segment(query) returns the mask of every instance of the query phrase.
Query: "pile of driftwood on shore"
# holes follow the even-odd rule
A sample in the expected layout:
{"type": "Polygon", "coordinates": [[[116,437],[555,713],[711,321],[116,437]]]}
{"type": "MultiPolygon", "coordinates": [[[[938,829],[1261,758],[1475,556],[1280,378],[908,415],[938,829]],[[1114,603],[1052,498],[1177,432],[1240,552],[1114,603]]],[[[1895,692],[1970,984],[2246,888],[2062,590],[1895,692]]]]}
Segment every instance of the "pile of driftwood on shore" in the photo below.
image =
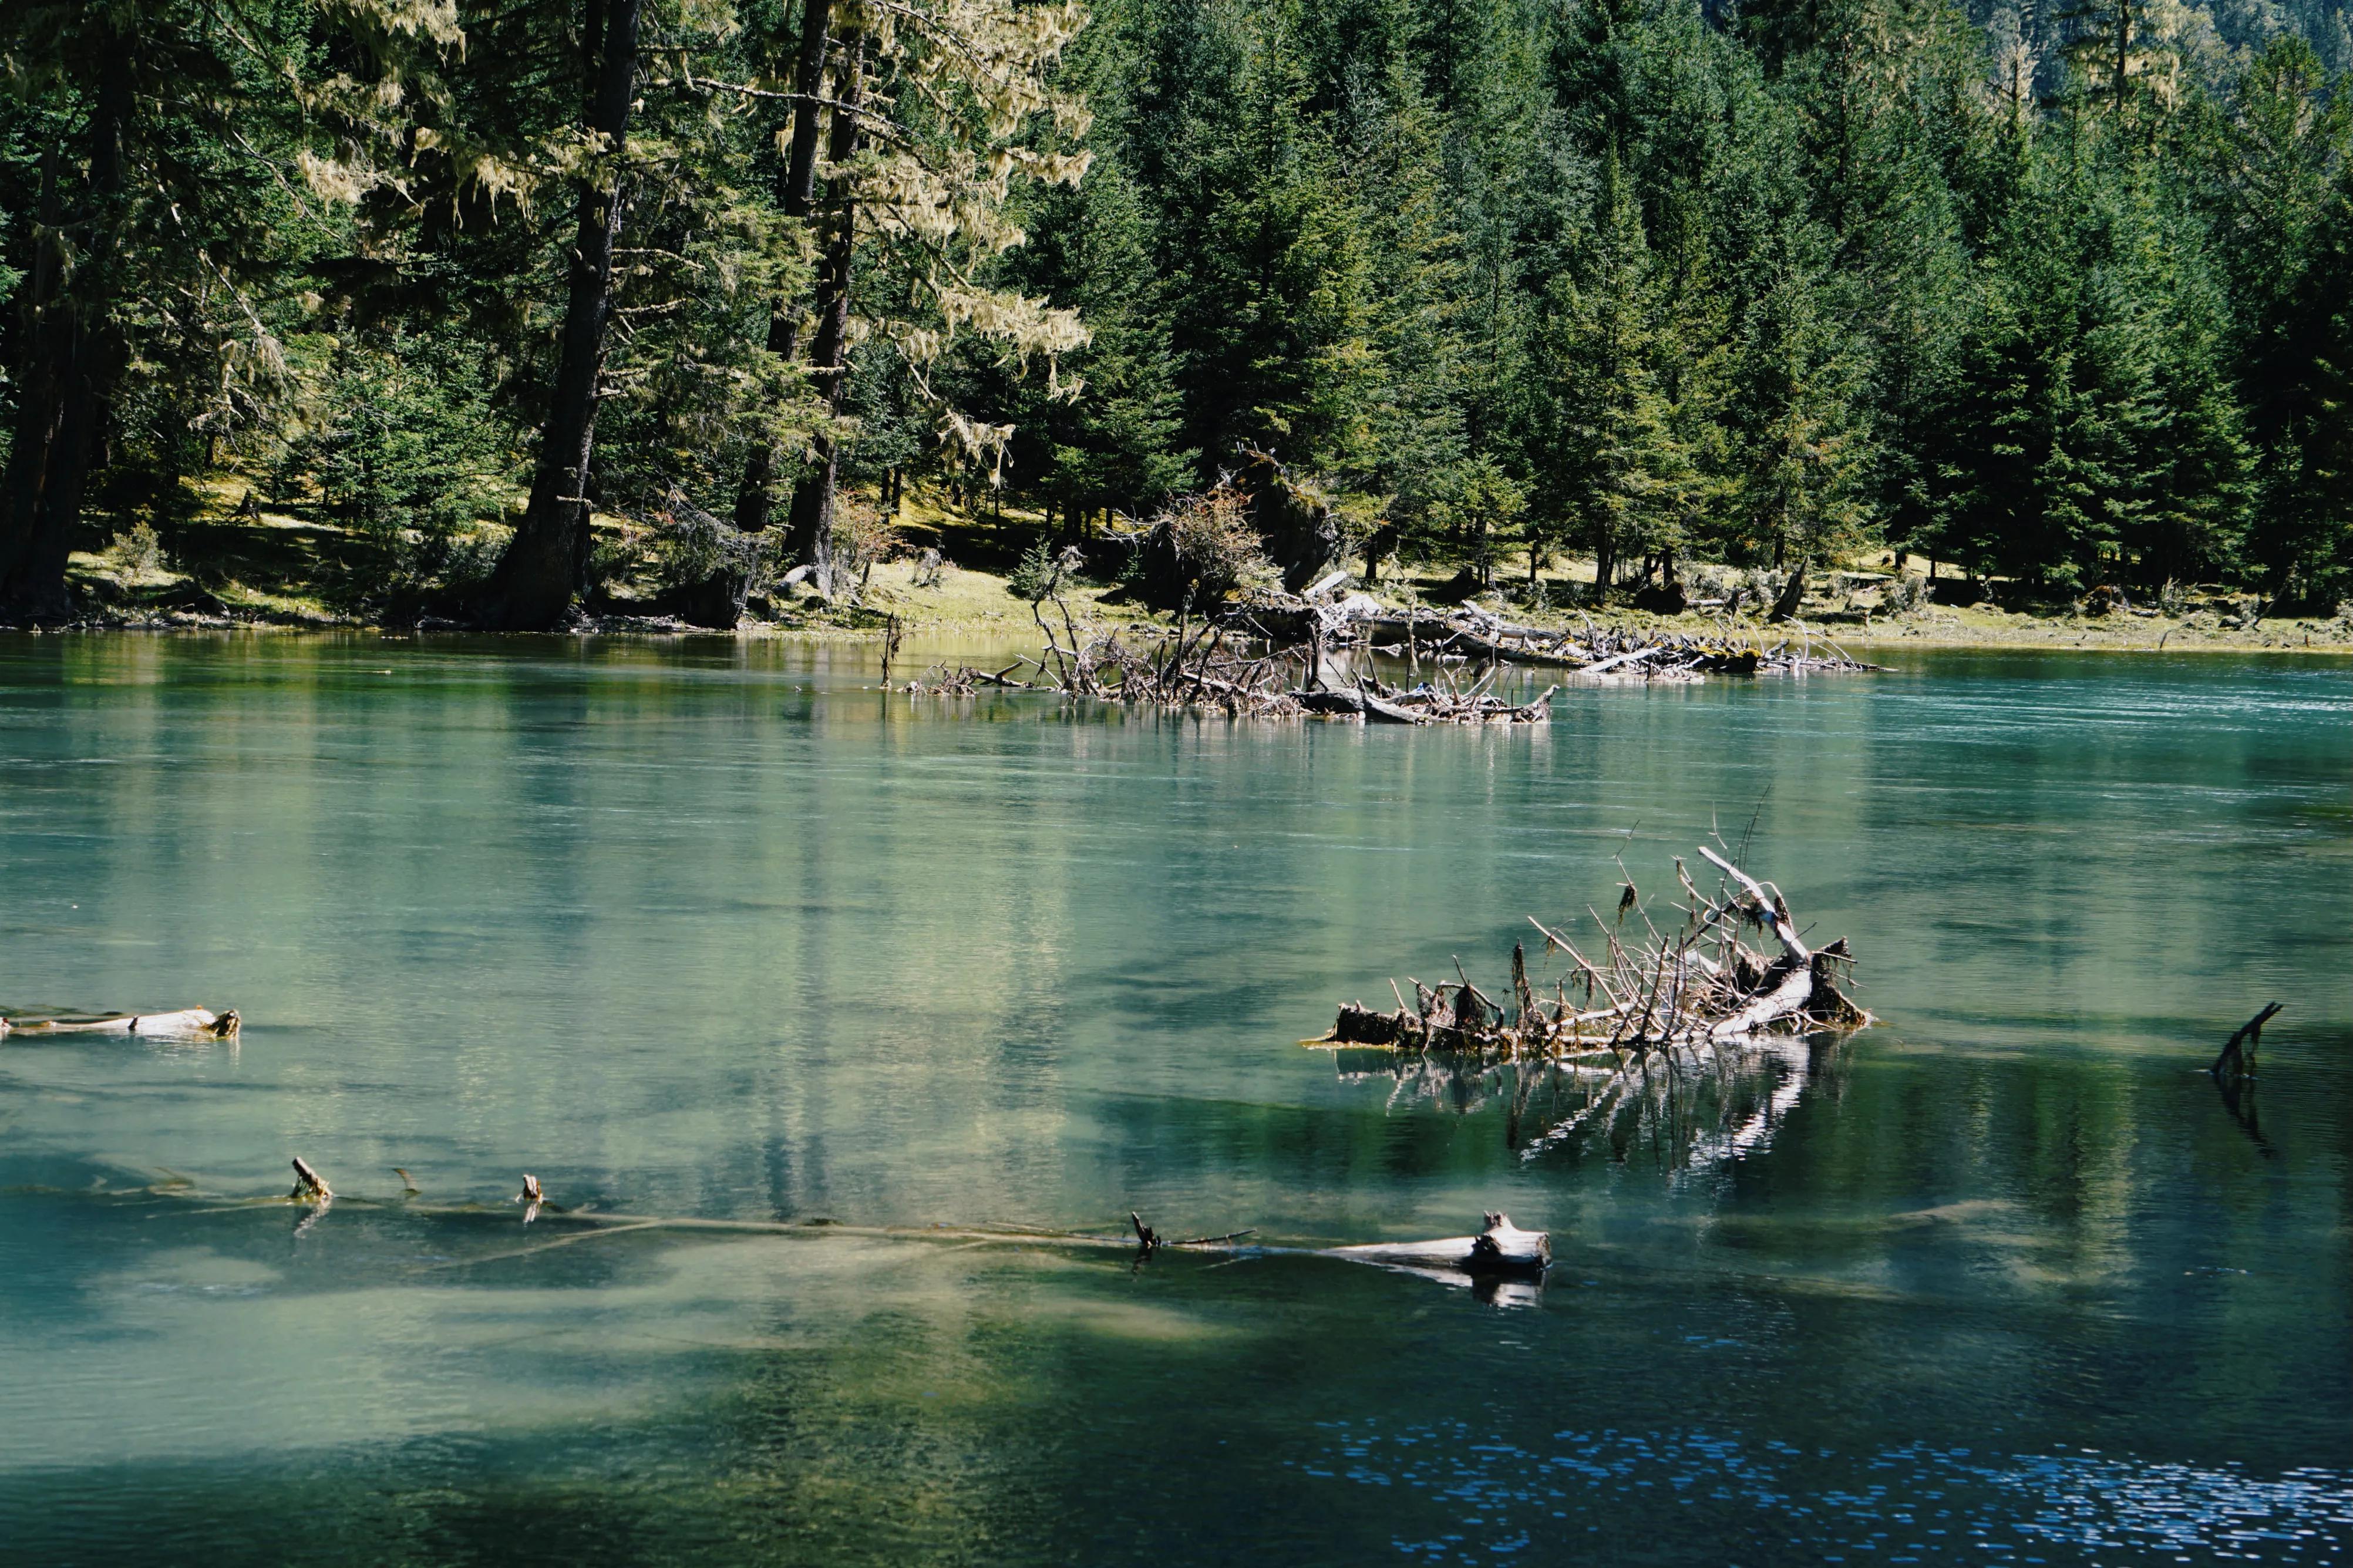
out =
{"type": "Polygon", "coordinates": [[[1770,1035],[1858,1028],[1869,1020],[1839,989],[1852,958],[1843,938],[1817,951],[1802,941],[1780,891],[1755,880],[1715,850],[1703,845],[1698,853],[1723,874],[1714,895],[1701,893],[1677,858],[1676,881],[1688,900],[1678,926],[1663,933],[1650,920],[1630,879],[1612,921],[1592,912],[1599,935],[1587,943],[1599,957],[1591,959],[1567,937],[1531,918],[1549,950],[1566,952],[1572,963],[1549,1000],[1537,995],[1528,977],[1525,948],[1515,944],[1507,1003],[1499,1003],[1462,976],[1433,987],[1414,980],[1410,1004],[1391,981],[1399,1006],[1392,1012],[1344,1003],[1324,1044],[1370,1046],[1505,1061],[1685,1054],[1770,1035]],[[1780,950],[1771,958],[1748,947],[1740,933],[1752,928],[1770,935],[1780,950]]]}
{"type": "Polygon", "coordinates": [[[1311,715],[1389,724],[1537,723],[1549,719],[1552,687],[1527,703],[1509,703],[1492,692],[1502,668],[1493,664],[1465,683],[1441,667],[1409,688],[1383,682],[1366,668],[1350,673],[1316,641],[1283,644],[1243,617],[1197,621],[1182,616],[1172,635],[1152,641],[1127,641],[1115,630],[1083,636],[1057,599],[1063,624],[1059,630],[1038,618],[1047,643],[1038,657],[1021,659],[993,672],[970,667],[937,668],[902,689],[912,694],[969,695],[985,687],[1049,693],[1118,703],[1274,718],[1311,715]]]}
{"type": "Polygon", "coordinates": [[[1307,715],[1388,724],[1535,723],[1549,718],[1553,686],[1528,702],[1509,702],[1491,689],[1506,667],[1533,665],[1572,672],[1581,677],[1693,680],[1705,675],[1860,672],[1876,669],[1805,634],[1767,644],[1729,631],[1702,635],[1585,626],[1578,633],[1514,625],[1468,605],[1445,613],[1389,609],[1361,594],[1333,598],[1329,579],[1303,596],[1271,594],[1208,620],[1182,615],[1172,633],[1124,638],[1118,630],[1082,634],[1061,598],[1049,592],[1032,605],[1044,649],[992,672],[970,666],[938,667],[900,688],[911,694],[966,696],[985,688],[1040,692],[1119,703],[1274,717],[1307,715]],[[1405,685],[1385,682],[1372,672],[1367,653],[1403,658],[1411,674],[1405,685]]]}
{"type": "Polygon", "coordinates": [[[1409,658],[1528,664],[1570,670],[1580,675],[1687,679],[1707,674],[1868,673],[1879,667],[1854,659],[1835,645],[1803,630],[1767,643],[1728,628],[1702,634],[1594,626],[1587,620],[1575,631],[1511,623],[1467,603],[1448,611],[1389,609],[1359,594],[1333,600],[1312,592],[1303,598],[1273,599],[1251,609],[1251,620],[1272,635],[1287,635],[1333,645],[1353,641],[1382,653],[1409,658]]]}

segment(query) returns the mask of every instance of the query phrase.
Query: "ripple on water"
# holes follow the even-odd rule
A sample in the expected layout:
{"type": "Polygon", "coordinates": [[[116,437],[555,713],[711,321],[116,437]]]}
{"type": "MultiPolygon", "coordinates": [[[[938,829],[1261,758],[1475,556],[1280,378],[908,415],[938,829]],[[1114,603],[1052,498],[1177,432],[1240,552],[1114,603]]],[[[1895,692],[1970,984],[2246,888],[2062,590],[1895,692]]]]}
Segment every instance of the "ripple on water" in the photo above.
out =
{"type": "Polygon", "coordinates": [[[1396,1538],[1398,1552],[1431,1563],[1492,1560],[1567,1536],[1623,1531],[1661,1543],[1714,1538],[1722,1552],[1800,1551],[1815,1561],[1916,1562],[1964,1550],[1973,1560],[2021,1563],[2215,1559],[2317,1563],[2340,1562],[2353,1535],[2353,1473],[2309,1466],[2266,1478],[2240,1469],[2109,1457],[2091,1450],[2009,1456],[1915,1444],[1855,1456],[1697,1431],[1562,1430],[1544,1450],[1478,1435],[1467,1422],[1389,1427],[1373,1420],[1325,1424],[1333,1441],[1320,1457],[1295,1463],[1304,1475],[1368,1488],[1421,1492],[1452,1508],[1456,1529],[1423,1539],[1396,1538]]]}

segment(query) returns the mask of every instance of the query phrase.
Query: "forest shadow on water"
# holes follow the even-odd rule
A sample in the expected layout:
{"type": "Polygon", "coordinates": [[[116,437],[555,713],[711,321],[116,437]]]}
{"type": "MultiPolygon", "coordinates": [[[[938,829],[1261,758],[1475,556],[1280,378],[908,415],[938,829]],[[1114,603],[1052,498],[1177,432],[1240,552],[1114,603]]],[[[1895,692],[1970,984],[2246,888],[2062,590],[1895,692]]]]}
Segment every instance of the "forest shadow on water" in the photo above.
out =
{"type": "Polygon", "coordinates": [[[81,639],[0,640],[0,1008],[237,1005],[248,1022],[233,1043],[10,1035],[0,1047],[0,1536],[21,1562],[1284,1562],[2344,1559],[2353,1534],[2348,1224],[2353,1031],[2343,972],[2353,698],[2341,664],[1924,655],[1882,678],[1571,692],[1543,733],[1404,733],[1066,713],[1031,699],[944,705],[884,695],[860,647],[551,643],[529,652],[362,639],[81,639]],[[1571,923],[1631,877],[1661,888],[1715,822],[1818,929],[1850,938],[1873,1028],[1604,1106],[1556,1074],[1445,1075],[1301,1049],[1341,1001],[1411,972],[1498,972],[1528,915],[1571,923]],[[919,1233],[988,1223],[1114,1233],[1132,1207],[1174,1235],[1252,1228],[1271,1249],[1461,1234],[1487,1208],[1551,1232],[1557,1262],[1540,1289],[1493,1293],[1289,1251],[1198,1256],[919,1233]],[[508,1202],[527,1169],[564,1207],[792,1226],[765,1233],[578,1224],[508,1202]],[[2229,1103],[2203,1070],[2224,1035],[2274,997],[2255,1083],[2229,1103]],[[269,1202],[299,1152],[343,1194],[326,1210],[269,1202]]]}

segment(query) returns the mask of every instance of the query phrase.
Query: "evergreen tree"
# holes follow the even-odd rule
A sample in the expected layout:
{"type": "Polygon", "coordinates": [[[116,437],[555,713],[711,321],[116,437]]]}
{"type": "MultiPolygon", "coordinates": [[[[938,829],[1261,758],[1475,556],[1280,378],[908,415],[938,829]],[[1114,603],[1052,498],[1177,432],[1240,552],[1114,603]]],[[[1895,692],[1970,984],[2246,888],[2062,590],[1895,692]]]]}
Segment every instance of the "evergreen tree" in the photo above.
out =
{"type": "Polygon", "coordinates": [[[1619,563],[1630,556],[1662,556],[1671,561],[1683,547],[1685,525],[1701,499],[1701,482],[1667,393],[1662,370],[1669,354],[1663,297],[1635,201],[1614,156],[1605,159],[1596,238],[1581,281],[1565,278],[1557,289],[1541,361],[1546,382],[1546,408],[1531,454],[1543,498],[1533,515],[1532,554],[1574,527],[1595,553],[1597,598],[1605,598],[1616,582],[1619,563]]]}
{"type": "Polygon", "coordinates": [[[1148,515],[1191,481],[1200,454],[1180,447],[1181,397],[1163,282],[1156,265],[1155,206],[1133,172],[1142,154],[1134,82],[1143,69],[1139,21],[1131,12],[1100,14],[1073,45],[1065,87],[1083,97],[1092,115],[1086,143],[1096,156],[1087,179],[1080,185],[1032,185],[1020,193],[1016,211],[1029,238],[1003,258],[1004,277],[1018,291],[1076,309],[1091,336],[1067,363],[1084,388],[1077,397],[1050,397],[1034,378],[1002,376],[997,395],[1015,432],[1009,465],[1014,482],[1059,511],[1072,533],[1098,511],[1148,515]]]}
{"type": "Polygon", "coordinates": [[[1373,278],[1362,216],[1347,198],[1331,132],[1306,113],[1308,85],[1286,46],[1288,15],[1277,15],[1228,38],[1234,80],[1189,102],[1167,154],[1165,190],[1172,205],[1164,220],[1172,339],[1180,354],[1186,402],[1185,445],[1200,452],[1207,480],[1247,448],[1267,450],[1304,472],[1360,471],[1370,453],[1369,415],[1380,377],[1373,349],[1373,278]]]}
{"type": "Polygon", "coordinates": [[[0,42],[15,118],[41,147],[35,168],[15,167],[9,208],[31,214],[16,273],[13,432],[0,485],[0,609],[51,616],[66,611],[64,576],[93,465],[126,366],[149,348],[184,364],[197,354],[216,366],[219,398],[248,403],[282,372],[281,323],[264,318],[251,281],[281,275],[282,233],[324,223],[316,205],[359,194],[350,171],[378,152],[405,69],[460,39],[453,11],[440,0],[358,0],[348,5],[28,2],[10,7],[0,42]],[[310,176],[307,190],[287,181],[290,169],[310,176]]]}
{"type": "Polygon", "coordinates": [[[2353,145],[2353,93],[2327,91],[2319,57],[2306,42],[2294,37],[2274,39],[2242,76],[2226,112],[2216,114],[2201,151],[2220,288],[2231,302],[2231,377],[2244,397],[2247,439],[2256,452],[2260,503],[2254,509],[2247,552],[2275,592],[2307,595],[2333,606],[2322,587],[2350,509],[2344,503],[2342,434],[2348,418],[2341,367],[2348,365],[2343,307],[2353,275],[2345,270],[2345,176],[2353,145]]]}
{"type": "Polygon", "coordinates": [[[1856,397],[1862,377],[1855,351],[1820,306],[1818,280],[1793,271],[1750,313],[1735,374],[1739,425],[1736,439],[1734,513],[1743,532],[1744,553],[1766,555],[1788,575],[1772,611],[1775,620],[1788,620],[1798,609],[1810,570],[1831,566],[1872,541],[1872,517],[1864,503],[1865,482],[1873,462],[1870,434],[1856,397]]]}
{"type": "Polygon", "coordinates": [[[2346,576],[2348,173],[2353,119],[2339,21],[2325,5],[2031,0],[1977,23],[1948,0],[1764,0],[1732,10],[1656,1],[1105,0],[1086,31],[1074,6],[1015,0],[586,0],[576,8],[436,0],[34,3],[0,23],[0,281],[15,307],[0,319],[0,599],[12,614],[60,615],[82,514],[174,531],[224,461],[384,546],[356,602],[449,605],[482,553],[442,545],[518,513],[509,479],[531,481],[486,616],[557,625],[632,566],[611,517],[681,539],[733,520],[718,547],[662,547],[675,610],[731,625],[762,561],[787,553],[828,593],[834,494],[933,468],[1026,496],[1069,533],[1239,471],[1282,493],[1257,520],[1322,561],[1337,535],[1492,567],[1502,542],[1590,547],[1606,585],[1696,551],[1789,569],[1788,612],[1812,573],[1877,537],[2051,593],[2196,576],[2328,603],[2346,576]]]}

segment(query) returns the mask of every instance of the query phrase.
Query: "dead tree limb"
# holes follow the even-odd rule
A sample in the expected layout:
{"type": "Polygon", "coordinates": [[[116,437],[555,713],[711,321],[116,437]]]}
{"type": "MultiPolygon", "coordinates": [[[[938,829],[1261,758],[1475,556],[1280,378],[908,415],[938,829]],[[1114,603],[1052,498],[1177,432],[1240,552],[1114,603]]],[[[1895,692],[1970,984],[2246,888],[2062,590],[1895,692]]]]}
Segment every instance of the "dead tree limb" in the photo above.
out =
{"type": "Polygon", "coordinates": [[[1852,954],[1842,938],[1818,951],[1806,946],[1778,890],[1753,877],[1711,849],[1700,853],[1725,874],[1725,886],[1712,899],[1701,895],[1679,866],[1678,879],[1693,900],[1678,927],[1662,932],[1643,910],[1630,877],[1617,927],[1591,910],[1607,943],[1607,959],[1590,959],[1559,932],[1531,916],[1549,952],[1564,952],[1574,966],[1547,1003],[1528,979],[1525,948],[1514,944],[1511,989],[1517,1013],[1509,1013],[1469,980],[1457,961],[1457,980],[1429,989],[1417,980],[1415,1004],[1384,1013],[1354,1001],[1340,1007],[1332,1032],[1314,1044],[1382,1047],[1403,1053],[1435,1053],[1495,1061],[1558,1061],[1603,1055],[1646,1070],[1651,1054],[1670,1077],[1683,1070],[1692,1056],[1767,1035],[1852,1030],[1869,1022],[1839,988],[1852,954]],[[1769,961],[1740,942],[1739,930],[1749,921],[1773,931],[1783,951],[1769,961]],[[1571,980],[1584,989],[1582,1008],[1567,995],[1571,980]],[[1630,901],[1640,929],[1627,926],[1630,901]]]}
{"type": "Polygon", "coordinates": [[[2243,1075],[2253,1076],[2256,1070],[2256,1054],[2263,1025],[2284,1007],[2282,1002],[2274,1000],[2232,1034],[2209,1068],[2210,1074],[2219,1078],[2243,1075]]]}

